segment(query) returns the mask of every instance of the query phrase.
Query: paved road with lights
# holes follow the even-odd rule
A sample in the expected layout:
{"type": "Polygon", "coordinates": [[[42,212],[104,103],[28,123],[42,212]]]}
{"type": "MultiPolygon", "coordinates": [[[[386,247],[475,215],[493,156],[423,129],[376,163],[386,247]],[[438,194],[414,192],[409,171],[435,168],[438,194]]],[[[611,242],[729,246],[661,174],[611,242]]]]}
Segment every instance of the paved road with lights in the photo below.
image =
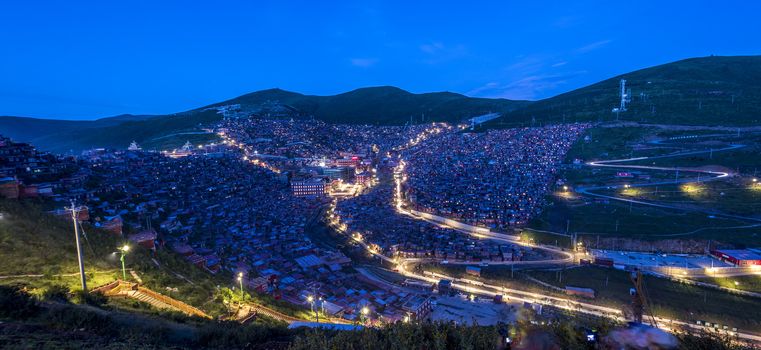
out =
{"type": "MultiPolygon", "coordinates": [[[[433,283],[437,283],[442,279],[452,280],[452,288],[468,293],[490,297],[501,294],[508,301],[516,301],[540,304],[580,313],[612,319],[621,322],[628,322],[620,309],[592,304],[545,294],[497,286],[473,280],[454,277],[438,273],[424,271],[421,275],[407,270],[406,264],[420,262],[420,259],[405,259],[400,261],[388,257],[373,250],[363,241],[354,239],[373,255],[387,262],[397,265],[399,273],[406,277],[433,283]]],[[[658,328],[673,332],[680,329],[705,330],[711,330],[702,326],[687,322],[659,317],[655,317],[658,328]]],[[[742,339],[761,343],[761,336],[747,333],[737,332],[736,336],[742,339]]],[[[389,282],[384,282],[389,285],[405,288],[389,282]]],[[[374,274],[373,279],[379,279],[374,274]]],[[[643,322],[650,325],[650,322],[643,322]]]]}
{"type": "MultiPolygon", "coordinates": [[[[400,272],[405,276],[435,283],[442,279],[452,280],[452,287],[465,292],[491,297],[500,294],[509,300],[514,300],[551,306],[567,310],[615,320],[621,322],[627,321],[620,309],[601,306],[553,296],[502,287],[465,279],[460,279],[441,274],[426,272],[422,275],[406,271],[403,263],[400,267],[400,272]]],[[[703,326],[678,320],[655,317],[658,328],[673,332],[679,328],[685,329],[706,330],[703,326]]],[[[739,332],[735,334],[740,338],[756,342],[761,342],[761,336],[753,334],[739,332]]]]}

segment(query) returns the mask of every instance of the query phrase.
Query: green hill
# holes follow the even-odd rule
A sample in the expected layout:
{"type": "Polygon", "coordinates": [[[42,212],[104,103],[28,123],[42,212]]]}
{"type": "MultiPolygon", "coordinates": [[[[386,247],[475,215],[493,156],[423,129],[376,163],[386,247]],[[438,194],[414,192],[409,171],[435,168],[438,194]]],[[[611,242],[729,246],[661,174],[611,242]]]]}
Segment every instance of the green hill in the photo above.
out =
{"type": "Polygon", "coordinates": [[[539,122],[578,121],[609,121],[617,119],[611,108],[619,105],[619,79],[626,79],[626,86],[631,89],[631,102],[627,111],[620,113],[620,120],[664,124],[741,126],[756,125],[761,121],[761,56],[712,56],[687,59],[640,70],[618,76],[566,93],[532,103],[520,109],[508,113],[489,124],[504,127],[530,123],[532,118],[539,122]]]}
{"type": "Polygon", "coordinates": [[[42,119],[18,117],[0,117],[0,134],[20,141],[29,142],[44,150],[62,153],[79,151],[93,147],[126,148],[131,141],[136,141],[145,148],[176,148],[187,140],[194,142],[207,142],[217,139],[214,135],[199,133],[200,126],[212,124],[222,118],[216,109],[223,106],[239,105],[238,112],[243,115],[275,116],[293,118],[316,118],[330,122],[364,124],[403,125],[411,120],[415,123],[438,121],[456,121],[490,112],[506,112],[529,102],[512,100],[475,98],[447,92],[415,94],[393,87],[372,87],[331,96],[304,95],[277,89],[262,90],[194,110],[169,115],[147,116],[120,116],[90,121],[77,121],[42,119]]]}
{"type": "Polygon", "coordinates": [[[315,118],[330,122],[391,125],[437,121],[455,122],[490,112],[499,112],[503,116],[488,123],[486,127],[510,127],[544,122],[611,121],[617,118],[611,110],[619,104],[619,80],[625,78],[632,93],[628,111],[619,114],[620,120],[662,124],[741,126],[756,125],[761,121],[761,56],[716,56],[688,59],[631,72],[553,97],[534,102],[469,97],[449,92],[415,94],[390,86],[363,88],[340,94],[327,96],[304,95],[279,89],[262,90],[190,111],[167,115],[147,116],[126,115],[92,121],[70,121],[16,117],[0,117],[0,134],[22,141],[31,142],[41,149],[58,152],[76,152],[93,147],[125,148],[133,140],[148,148],[175,148],[186,141],[203,142],[214,140],[214,135],[199,134],[199,126],[213,123],[222,118],[216,109],[228,106],[239,115],[273,116],[291,118],[315,118]]]}
{"type": "Polygon", "coordinates": [[[243,109],[276,108],[283,113],[289,112],[299,116],[313,116],[318,119],[330,122],[347,123],[400,125],[412,121],[416,123],[434,121],[442,121],[457,122],[467,118],[493,112],[507,112],[528,104],[528,101],[515,101],[503,99],[474,98],[450,92],[442,92],[414,94],[398,88],[389,86],[356,89],[350,92],[329,96],[304,95],[277,89],[263,90],[209,106],[213,107],[234,104],[240,104],[243,109]]]}

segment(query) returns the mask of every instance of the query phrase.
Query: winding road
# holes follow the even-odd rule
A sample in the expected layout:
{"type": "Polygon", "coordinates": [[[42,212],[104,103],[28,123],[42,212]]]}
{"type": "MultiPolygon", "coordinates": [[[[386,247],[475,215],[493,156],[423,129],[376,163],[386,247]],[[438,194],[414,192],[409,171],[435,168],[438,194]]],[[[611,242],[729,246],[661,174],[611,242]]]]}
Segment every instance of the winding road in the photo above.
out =
{"type": "MultiPolygon", "coordinates": [[[[710,209],[678,206],[627,198],[616,196],[597,193],[593,192],[598,190],[644,187],[690,183],[697,181],[693,178],[683,178],[674,180],[621,185],[593,186],[586,187],[582,186],[574,188],[574,191],[580,194],[630,203],[662,208],[686,211],[699,212],[719,217],[755,222],[761,222],[761,218],[729,214],[719,211],[710,209]]],[[[640,157],[589,162],[585,165],[592,167],[601,167],[631,169],[636,169],[679,172],[703,174],[708,176],[699,180],[702,182],[714,181],[735,175],[734,173],[701,169],[697,168],[667,167],[640,165],[628,165],[619,163],[677,157],[715,152],[726,151],[745,147],[745,145],[737,144],[722,148],[706,150],[682,152],[666,155],[647,157],[640,157]]]]}

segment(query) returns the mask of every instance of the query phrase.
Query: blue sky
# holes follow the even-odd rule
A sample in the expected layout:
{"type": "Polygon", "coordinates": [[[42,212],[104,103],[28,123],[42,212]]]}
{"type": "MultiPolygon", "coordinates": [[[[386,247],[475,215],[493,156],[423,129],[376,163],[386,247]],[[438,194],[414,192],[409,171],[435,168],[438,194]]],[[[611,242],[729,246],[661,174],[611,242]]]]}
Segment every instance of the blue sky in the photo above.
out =
{"type": "Polygon", "coordinates": [[[490,2],[438,1],[302,1],[69,1],[8,1],[0,9],[0,114],[73,119],[89,119],[125,113],[142,114],[172,113],[205,105],[252,91],[274,87],[310,94],[334,94],[365,86],[392,85],[414,92],[451,91],[473,96],[539,100],[629,71],[693,56],[761,54],[761,3],[750,1],[501,1],[490,2]]]}

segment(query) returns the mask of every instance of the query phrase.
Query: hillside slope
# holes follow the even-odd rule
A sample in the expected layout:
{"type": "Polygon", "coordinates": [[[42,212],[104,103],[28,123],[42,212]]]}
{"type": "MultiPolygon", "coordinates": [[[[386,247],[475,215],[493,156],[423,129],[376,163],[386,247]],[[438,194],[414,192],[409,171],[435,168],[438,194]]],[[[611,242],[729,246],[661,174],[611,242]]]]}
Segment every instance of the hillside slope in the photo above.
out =
{"type": "MultiPolygon", "coordinates": [[[[0,261],[8,262],[0,265],[0,284],[10,284],[21,283],[42,290],[51,285],[64,285],[74,290],[79,288],[78,268],[72,221],[50,215],[42,210],[48,203],[27,200],[23,201],[0,199],[0,261]]],[[[172,296],[217,315],[222,313],[223,306],[213,299],[217,285],[226,285],[232,278],[227,274],[213,276],[201,270],[172,253],[164,251],[151,252],[131,243],[132,248],[126,258],[126,268],[135,270],[147,287],[163,292],[167,286],[178,288],[172,296]]],[[[89,289],[121,277],[119,257],[115,250],[127,241],[109,232],[98,230],[89,225],[83,225],[82,246],[89,289]]]]}
{"type": "Polygon", "coordinates": [[[219,107],[237,105],[234,110],[240,115],[251,115],[293,118],[315,118],[329,122],[359,124],[401,125],[410,121],[417,123],[436,121],[456,122],[468,117],[494,112],[506,112],[524,105],[529,102],[500,99],[471,98],[463,95],[447,92],[415,94],[393,87],[375,87],[359,89],[341,94],[329,96],[304,95],[278,89],[272,89],[259,91],[193,110],[170,115],[146,116],[126,115],[90,121],[77,121],[42,119],[18,117],[0,117],[0,133],[15,140],[32,143],[43,150],[61,153],[76,153],[92,147],[126,148],[131,141],[136,141],[145,148],[168,148],[177,147],[186,141],[203,142],[214,140],[214,135],[199,134],[200,126],[212,124],[221,119],[223,115],[216,112],[219,107]]]}
{"type": "Polygon", "coordinates": [[[263,114],[271,112],[288,113],[301,117],[311,116],[324,121],[341,123],[401,125],[411,120],[415,123],[435,121],[457,122],[467,118],[493,112],[504,113],[526,105],[529,101],[517,101],[502,99],[473,98],[450,92],[442,92],[414,94],[398,88],[388,86],[362,88],[336,95],[324,96],[304,95],[279,89],[262,90],[209,106],[213,107],[236,104],[240,104],[242,109],[263,114]]]}
{"type": "Polygon", "coordinates": [[[508,127],[521,123],[530,123],[532,118],[539,122],[578,121],[613,121],[617,117],[611,110],[619,104],[619,79],[626,79],[626,86],[631,89],[631,102],[627,112],[620,113],[619,120],[664,124],[744,126],[758,124],[761,119],[761,56],[712,56],[687,59],[640,70],[614,77],[564,94],[538,101],[511,112],[492,122],[492,126],[508,127]]]}

